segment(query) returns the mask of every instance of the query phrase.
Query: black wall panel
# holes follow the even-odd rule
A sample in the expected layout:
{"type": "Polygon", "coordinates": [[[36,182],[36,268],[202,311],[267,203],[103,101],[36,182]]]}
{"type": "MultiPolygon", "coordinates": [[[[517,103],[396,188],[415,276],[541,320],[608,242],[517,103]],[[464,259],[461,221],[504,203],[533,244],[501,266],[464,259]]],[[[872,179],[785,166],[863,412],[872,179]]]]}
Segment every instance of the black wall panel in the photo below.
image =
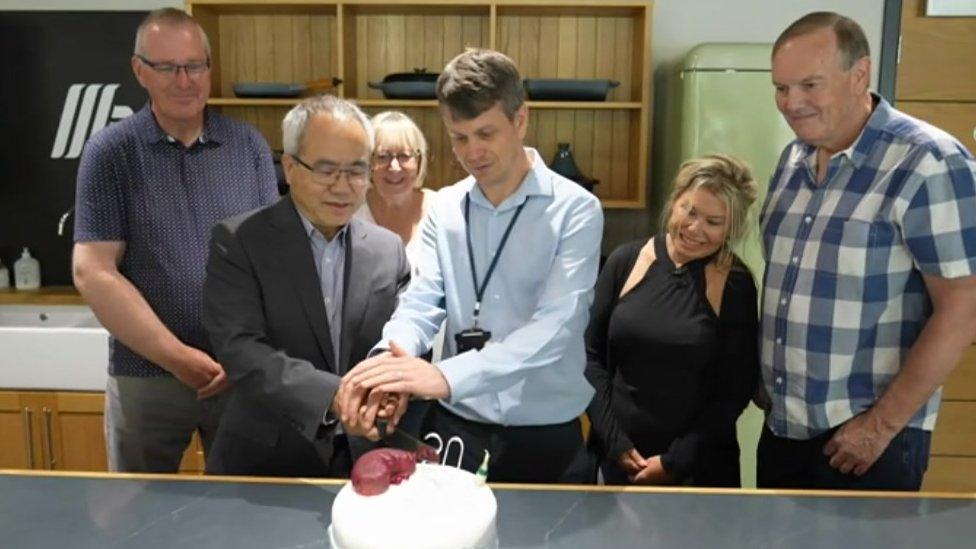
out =
{"type": "Polygon", "coordinates": [[[142,107],[148,98],[133,76],[130,66],[135,30],[146,12],[0,12],[0,65],[3,69],[0,79],[0,258],[11,269],[23,246],[28,246],[41,263],[42,285],[65,285],[71,283],[70,264],[74,217],[67,218],[63,237],[57,234],[59,218],[74,205],[75,179],[81,147],[94,130],[142,107]]]}

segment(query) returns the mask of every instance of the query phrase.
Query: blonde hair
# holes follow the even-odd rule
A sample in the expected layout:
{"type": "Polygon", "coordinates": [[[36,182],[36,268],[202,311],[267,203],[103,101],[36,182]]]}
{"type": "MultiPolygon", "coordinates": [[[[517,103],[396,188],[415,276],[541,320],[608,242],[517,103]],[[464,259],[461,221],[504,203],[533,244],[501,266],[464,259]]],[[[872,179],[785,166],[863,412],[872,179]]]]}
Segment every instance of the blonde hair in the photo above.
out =
{"type": "Polygon", "coordinates": [[[675,201],[687,191],[697,189],[705,189],[724,202],[727,210],[727,230],[726,237],[718,253],[717,261],[724,266],[731,266],[734,255],[732,249],[733,244],[742,238],[748,231],[751,205],[755,202],[758,194],[758,188],[747,163],[735,157],[722,154],[716,154],[686,161],[680,167],[673,183],[673,188],[662,214],[662,228],[667,232],[675,201]]]}
{"type": "Polygon", "coordinates": [[[393,143],[413,151],[419,154],[419,161],[417,177],[414,183],[414,188],[422,187],[427,174],[428,158],[428,144],[421,130],[410,117],[400,111],[384,111],[372,117],[371,122],[375,133],[376,149],[380,148],[380,142],[386,137],[393,143]]]}

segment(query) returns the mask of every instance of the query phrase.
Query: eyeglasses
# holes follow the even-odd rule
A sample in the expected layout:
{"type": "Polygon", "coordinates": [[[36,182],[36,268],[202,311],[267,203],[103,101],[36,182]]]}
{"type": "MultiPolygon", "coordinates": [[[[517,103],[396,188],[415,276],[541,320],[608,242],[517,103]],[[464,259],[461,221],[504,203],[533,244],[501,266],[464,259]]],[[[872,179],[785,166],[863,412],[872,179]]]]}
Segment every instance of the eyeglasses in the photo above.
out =
{"type": "Polygon", "coordinates": [[[168,62],[157,62],[151,61],[143,56],[136,54],[136,57],[143,63],[161,75],[172,78],[176,76],[182,68],[188,77],[197,77],[207,72],[210,68],[210,60],[192,62],[185,64],[176,64],[168,62]]]}
{"type": "Polygon", "coordinates": [[[301,166],[308,170],[311,174],[313,182],[322,186],[331,187],[338,183],[341,175],[345,173],[348,182],[351,187],[358,189],[366,186],[368,177],[369,170],[367,166],[361,165],[355,165],[344,168],[329,164],[323,164],[313,167],[309,165],[296,156],[292,155],[292,158],[301,166]]]}
{"type": "Polygon", "coordinates": [[[385,152],[374,154],[372,158],[374,168],[384,168],[389,167],[394,159],[395,159],[401,167],[415,159],[419,160],[421,156],[420,152],[410,151],[401,151],[403,152],[393,153],[385,152]]]}

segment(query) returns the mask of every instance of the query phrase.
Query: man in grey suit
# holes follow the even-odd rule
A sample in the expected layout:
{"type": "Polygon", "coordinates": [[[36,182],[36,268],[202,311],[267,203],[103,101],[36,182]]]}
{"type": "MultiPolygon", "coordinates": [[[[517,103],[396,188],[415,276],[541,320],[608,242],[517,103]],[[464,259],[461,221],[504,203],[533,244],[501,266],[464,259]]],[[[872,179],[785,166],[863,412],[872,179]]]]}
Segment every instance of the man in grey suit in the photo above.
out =
{"type": "Polygon", "coordinates": [[[377,437],[373,424],[377,413],[394,417],[404,406],[383,395],[372,395],[356,417],[339,418],[334,400],[343,373],[365,357],[395,308],[396,299],[409,280],[409,267],[400,238],[386,229],[351,218],[364,200],[374,135],[363,112],[352,103],[330,96],[307,99],[289,112],[283,121],[283,165],[291,193],[272,206],[226,220],[213,229],[205,288],[203,320],[217,357],[233,383],[207,464],[207,473],[278,476],[348,476],[353,457],[377,437]]]}

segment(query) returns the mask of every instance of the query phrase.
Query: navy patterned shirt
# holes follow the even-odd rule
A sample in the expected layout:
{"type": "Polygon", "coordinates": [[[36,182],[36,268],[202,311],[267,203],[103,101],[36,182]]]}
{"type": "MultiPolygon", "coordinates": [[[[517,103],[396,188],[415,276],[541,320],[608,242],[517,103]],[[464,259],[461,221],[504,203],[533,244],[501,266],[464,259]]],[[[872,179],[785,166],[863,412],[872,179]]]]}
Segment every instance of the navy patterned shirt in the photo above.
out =
{"type": "MultiPolygon", "coordinates": [[[[148,104],[138,112],[97,132],[85,146],[77,174],[75,242],[121,241],[127,245],[118,270],[135,285],[164,324],[184,343],[206,351],[209,346],[201,321],[203,284],[211,229],[221,219],[273,203],[278,197],[270,149],[261,134],[253,128],[208,109],[201,137],[188,148],[161,130],[148,104]]],[[[110,338],[109,374],[146,377],[168,375],[166,371],[135,353],[119,341],[110,338]]]]}

